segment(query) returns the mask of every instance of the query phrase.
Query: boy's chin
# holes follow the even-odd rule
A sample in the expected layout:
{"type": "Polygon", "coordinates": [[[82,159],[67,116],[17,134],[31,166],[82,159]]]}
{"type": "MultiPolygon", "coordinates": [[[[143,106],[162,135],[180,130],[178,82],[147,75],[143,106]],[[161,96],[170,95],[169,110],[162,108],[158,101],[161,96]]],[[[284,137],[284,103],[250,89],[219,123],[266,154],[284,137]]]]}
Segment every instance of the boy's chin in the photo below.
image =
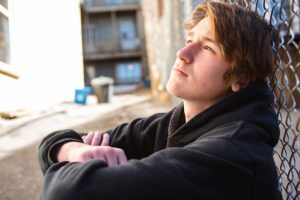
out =
{"type": "Polygon", "coordinates": [[[171,95],[179,98],[183,98],[180,96],[182,96],[179,91],[179,88],[176,88],[176,86],[169,82],[168,82],[166,86],[166,91],[171,95]]]}

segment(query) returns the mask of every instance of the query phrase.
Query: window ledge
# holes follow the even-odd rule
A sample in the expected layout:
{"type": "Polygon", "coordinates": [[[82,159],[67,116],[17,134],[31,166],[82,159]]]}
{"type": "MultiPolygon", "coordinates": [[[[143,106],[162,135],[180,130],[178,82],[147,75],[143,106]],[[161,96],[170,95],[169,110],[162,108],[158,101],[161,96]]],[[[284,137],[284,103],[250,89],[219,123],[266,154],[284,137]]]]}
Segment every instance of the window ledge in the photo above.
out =
{"type": "Polygon", "coordinates": [[[0,74],[7,76],[14,79],[18,79],[19,77],[18,72],[17,74],[16,70],[11,69],[12,67],[0,61],[0,74]]]}

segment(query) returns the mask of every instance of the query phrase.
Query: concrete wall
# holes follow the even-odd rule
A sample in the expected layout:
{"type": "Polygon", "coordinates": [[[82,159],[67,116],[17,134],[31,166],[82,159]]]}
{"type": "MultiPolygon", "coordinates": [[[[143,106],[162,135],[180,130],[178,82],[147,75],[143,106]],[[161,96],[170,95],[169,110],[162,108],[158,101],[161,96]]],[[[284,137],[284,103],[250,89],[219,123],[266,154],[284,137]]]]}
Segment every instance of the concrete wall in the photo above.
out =
{"type": "Polygon", "coordinates": [[[185,33],[182,26],[192,10],[192,0],[187,0],[183,1],[179,0],[144,0],[142,4],[145,22],[144,21],[147,44],[148,63],[152,84],[152,88],[155,94],[165,91],[166,84],[176,58],[176,52],[185,44],[185,33]]]}
{"type": "Polygon", "coordinates": [[[36,108],[40,106],[45,106],[57,103],[57,102],[73,100],[74,89],[83,86],[83,71],[82,50],[81,33],[80,10],[80,0],[30,0],[22,1],[12,0],[9,6],[10,16],[11,63],[10,67],[17,71],[20,77],[17,81],[0,74],[0,88],[1,92],[0,105],[0,111],[14,110],[28,108],[36,108]]]}

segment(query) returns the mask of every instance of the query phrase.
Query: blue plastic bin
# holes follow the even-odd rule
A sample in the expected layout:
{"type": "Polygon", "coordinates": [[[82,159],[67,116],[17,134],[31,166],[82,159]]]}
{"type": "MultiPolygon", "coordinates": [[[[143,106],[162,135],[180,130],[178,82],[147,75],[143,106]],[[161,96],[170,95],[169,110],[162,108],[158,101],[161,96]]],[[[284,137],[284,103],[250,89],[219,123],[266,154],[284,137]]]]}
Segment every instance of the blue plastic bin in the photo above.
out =
{"type": "Polygon", "coordinates": [[[74,101],[75,103],[85,105],[87,100],[87,96],[89,95],[91,91],[91,87],[85,87],[82,89],[75,89],[75,96],[74,101]]]}

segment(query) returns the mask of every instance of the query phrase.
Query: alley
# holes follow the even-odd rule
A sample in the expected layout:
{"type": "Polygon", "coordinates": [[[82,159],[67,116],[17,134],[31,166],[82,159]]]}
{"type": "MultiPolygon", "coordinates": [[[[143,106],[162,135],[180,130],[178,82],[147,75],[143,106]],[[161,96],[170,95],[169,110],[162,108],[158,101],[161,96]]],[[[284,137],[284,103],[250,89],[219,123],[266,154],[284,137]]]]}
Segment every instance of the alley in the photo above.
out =
{"type": "MultiPolygon", "coordinates": [[[[37,155],[38,141],[28,147],[17,151],[11,155],[2,159],[0,163],[0,200],[15,200],[19,199],[26,200],[31,200],[38,199],[42,184],[43,178],[38,165],[37,155]]],[[[72,128],[76,130],[85,132],[89,130],[106,130],[124,122],[127,122],[135,118],[147,116],[153,113],[170,111],[171,106],[170,102],[165,100],[154,100],[150,99],[134,105],[128,106],[115,111],[115,112],[99,116],[93,120],[89,121],[89,122],[79,126],[73,126],[72,128]]]]}

